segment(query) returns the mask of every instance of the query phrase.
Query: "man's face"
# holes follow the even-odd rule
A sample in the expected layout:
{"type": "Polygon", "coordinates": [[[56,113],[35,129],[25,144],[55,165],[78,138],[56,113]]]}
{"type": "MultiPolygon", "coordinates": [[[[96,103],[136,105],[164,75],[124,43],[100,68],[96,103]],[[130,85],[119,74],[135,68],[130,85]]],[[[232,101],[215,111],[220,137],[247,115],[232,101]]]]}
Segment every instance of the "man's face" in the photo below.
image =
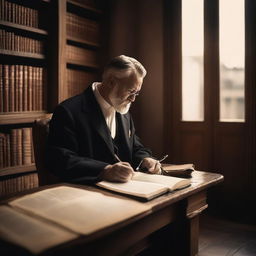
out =
{"type": "Polygon", "coordinates": [[[134,102],[136,97],[140,91],[142,86],[143,80],[144,79],[136,76],[137,75],[131,74],[129,77],[118,79],[116,81],[111,92],[110,93],[109,98],[112,104],[116,111],[122,114],[126,114],[128,112],[132,102],[134,102]]]}

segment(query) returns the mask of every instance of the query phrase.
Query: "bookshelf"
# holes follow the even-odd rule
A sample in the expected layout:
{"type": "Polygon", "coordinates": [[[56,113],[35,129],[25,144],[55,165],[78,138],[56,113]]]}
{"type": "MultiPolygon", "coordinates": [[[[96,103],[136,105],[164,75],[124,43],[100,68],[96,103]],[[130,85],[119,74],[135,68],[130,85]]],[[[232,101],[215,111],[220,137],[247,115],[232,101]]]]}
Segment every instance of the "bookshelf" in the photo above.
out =
{"type": "Polygon", "coordinates": [[[47,72],[48,64],[47,45],[49,37],[47,19],[45,15],[51,7],[51,1],[28,1],[0,0],[0,177],[1,195],[26,189],[38,186],[38,182],[34,160],[32,137],[32,124],[35,119],[44,117],[48,114],[47,91],[48,76],[47,72]]]}
{"type": "Polygon", "coordinates": [[[100,25],[102,12],[96,5],[94,1],[82,0],[71,1],[69,0],[59,0],[56,8],[59,14],[57,32],[61,40],[58,41],[58,57],[59,61],[56,65],[56,70],[60,75],[57,82],[58,86],[56,93],[56,99],[58,103],[70,97],[80,93],[93,81],[98,77],[99,65],[99,50],[101,46],[100,29],[100,25]]]}
{"type": "Polygon", "coordinates": [[[35,1],[29,0],[20,1],[16,0],[0,0],[0,188],[0,196],[38,186],[38,179],[34,160],[31,128],[35,119],[47,117],[53,111],[57,104],[69,97],[80,93],[93,81],[97,80],[100,66],[99,53],[102,49],[101,34],[100,32],[103,12],[103,8],[97,4],[98,0],[39,0],[35,1]]]}

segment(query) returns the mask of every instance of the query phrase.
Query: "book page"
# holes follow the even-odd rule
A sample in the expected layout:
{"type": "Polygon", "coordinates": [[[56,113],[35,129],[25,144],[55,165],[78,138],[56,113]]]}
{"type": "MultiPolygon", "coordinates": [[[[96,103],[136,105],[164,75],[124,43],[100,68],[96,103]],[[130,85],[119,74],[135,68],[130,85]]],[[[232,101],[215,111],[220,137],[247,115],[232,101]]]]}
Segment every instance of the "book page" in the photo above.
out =
{"type": "Polygon", "coordinates": [[[133,176],[132,180],[149,182],[156,183],[164,185],[168,187],[170,191],[177,189],[180,189],[188,186],[192,182],[188,179],[184,179],[175,177],[164,176],[162,175],[152,174],[148,174],[140,172],[135,172],[134,176],[133,176]]]}
{"type": "Polygon", "coordinates": [[[134,180],[130,180],[130,181],[123,183],[112,182],[104,181],[98,182],[97,185],[104,188],[121,193],[122,193],[139,197],[149,200],[155,197],[164,193],[168,192],[168,188],[165,186],[161,184],[151,183],[142,181],[134,180]]]}
{"type": "Polygon", "coordinates": [[[145,204],[128,199],[122,199],[111,196],[104,195],[101,193],[95,192],[77,188],[65,186],[61,186],[48,189],[25,196],[8,203],[11,205],[33,213],[54,222],[80,234],[88,235],[94,232],[143,213],[151,209],[150,207],[145,205],[145,204]]]}
{"type": "Polygon", "coordinates": [[[40,253],[46,249],[68,241],[73,239],[78,236],[74,233],[68,231],[57,226],[54,226],[42,221],[26,215],[7,206],[0,206],[0,237],[4,240],[12,242],[26,248],[28,250],[33,253],[40,253]]]}

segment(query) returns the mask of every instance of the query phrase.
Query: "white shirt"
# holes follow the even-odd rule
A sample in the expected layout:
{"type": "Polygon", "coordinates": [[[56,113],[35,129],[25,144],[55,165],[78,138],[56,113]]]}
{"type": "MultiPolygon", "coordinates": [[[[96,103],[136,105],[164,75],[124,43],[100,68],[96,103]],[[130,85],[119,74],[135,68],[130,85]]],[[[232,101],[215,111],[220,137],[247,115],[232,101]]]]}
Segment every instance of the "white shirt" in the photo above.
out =
{"type": "Polygon", "coordinates": [[[94,82],[92,85],[92,89],[97,101],[98,102],[100,106],[102,111],[105,118],[106,123],[110,131],[112,139],[113,138],[115,138],[116,134],[116,111],[101,95],[98,89],[101,83],[99,82],[94,82]]]}

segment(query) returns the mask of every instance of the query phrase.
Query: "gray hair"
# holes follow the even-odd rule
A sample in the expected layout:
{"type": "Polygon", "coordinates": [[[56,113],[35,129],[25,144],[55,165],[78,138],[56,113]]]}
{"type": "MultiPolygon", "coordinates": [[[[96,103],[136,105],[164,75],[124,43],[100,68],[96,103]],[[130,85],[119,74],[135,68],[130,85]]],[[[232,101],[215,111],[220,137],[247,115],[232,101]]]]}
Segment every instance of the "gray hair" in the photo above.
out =
{"type": "Polygon", "coordinates": [[[105,66],[103,74],[103,80],[107,80],[110,76],[113,76],[117,78],[122,78],[130,76],[133,72],[137,76],[143,78],[145,77],[147,72],[146,70],[140,62],[133,58],[123,55],[121,55],[114,58],[105,66]]]}

